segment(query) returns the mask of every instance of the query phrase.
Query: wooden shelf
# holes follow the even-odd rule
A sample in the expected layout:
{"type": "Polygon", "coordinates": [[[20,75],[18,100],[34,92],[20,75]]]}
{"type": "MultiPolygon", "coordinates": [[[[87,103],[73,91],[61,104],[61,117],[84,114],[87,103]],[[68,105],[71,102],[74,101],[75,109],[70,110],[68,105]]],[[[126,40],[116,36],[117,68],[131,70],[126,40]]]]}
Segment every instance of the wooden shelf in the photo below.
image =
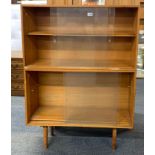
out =
{"type": "Polygon", "coordinates": [[[31,119],[32,120],[38,120],[36,121],[41,120],[45,120],[60,121],[64,121],[64,107],[58,106],[52,106],[54,107],[50,106],[40,106],[33,115],[31,119]]]}
{"type": "Polygon", "coordinates": [[[79,37],[77,36],[84,37],[104,37],[109,36],[124,37],[132,37],[136,36],[135,34],[130,31],[105,31],[105,33],[104,33],[100,31],[97,32],[97,31],[92,32],[94,31],[87,32],[89,31],[83,32],[78,31],[70,32],[64,31],[62,32],[58,30],[56,31],[33,31],[28,33],[28,35],[33,36],[75,36],[79,37]]]}
{"type": "Polygon", "coordinates": [[[127,110],[123,110],[109,109],[103,108],[105,109],[99,108],[89,108],[88,106],[87,110],[82,107],[70,107],[70,113],[65,113],[65,108],[67,107],[61,106],[39,106],[39,107],[32,116],[31,119],[31,121],[52,121],[51,123],[55,124],[60,123],[63,125],[64,122],[66,127],[68,122],[69,125],[73,123],[78,125],[78,123],[83,126],[91,125],[98,126],[107,126],[119,126],[119,128],[123,127],[124,128],[130,128],[131,126],[131,122],[129,113],[127,110]]]}
{"type": "Polygon", "coordinates": [[[53,60],[41,59],[43,60],[39,60],[30,65],[25,66],[25,70],[28,71],[51,71],[66,72],[70,71],[71,72],[78,72],[76,71],[83,72],[135,72],[135,71],[134,67],[130,66],[129,64],[124,61],[115,61],[91,60],[77,60],[73,59],[71,60],[57,59],[53,60]]]}

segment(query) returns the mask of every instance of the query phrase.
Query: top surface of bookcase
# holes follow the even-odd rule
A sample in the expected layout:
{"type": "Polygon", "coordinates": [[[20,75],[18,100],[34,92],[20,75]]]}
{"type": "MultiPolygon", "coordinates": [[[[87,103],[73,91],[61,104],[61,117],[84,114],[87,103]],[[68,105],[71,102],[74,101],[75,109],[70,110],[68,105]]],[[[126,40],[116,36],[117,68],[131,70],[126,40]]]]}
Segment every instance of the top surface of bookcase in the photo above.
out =
{"type": "Polygon", "coordinates": [[[55,5],[41,4],[23,4],[20,6],[25,7],[43,7],[47,8],[52,7],[74,7],[72,8],[76,7],[87,8],[91,7],[89,8],[96,7],[103,8],[101,7],[108,8],[137,8],[140,6],[138,5],[94,5],[90,6],[84,5],[55,5]]]}

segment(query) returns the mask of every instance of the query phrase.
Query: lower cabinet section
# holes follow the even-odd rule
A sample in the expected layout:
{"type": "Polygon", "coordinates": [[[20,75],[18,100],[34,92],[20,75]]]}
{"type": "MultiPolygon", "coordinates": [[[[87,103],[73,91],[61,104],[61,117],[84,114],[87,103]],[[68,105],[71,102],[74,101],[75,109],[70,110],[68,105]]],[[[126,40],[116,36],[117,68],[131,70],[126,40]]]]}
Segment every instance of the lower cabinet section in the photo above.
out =
{"type": "Polygon", "coordinates": [[[133,80],[136,73],[73,73],[31,72],[26,72],[27,104],[26,111],[27,119],[27,123],[31,125],[50,126],[72,126],[99,127],[124,128],[132,128],[133,124],[132,116],[133,114],[133,98],[134,96],[132,92],[134,88],[133,87],[133,80]]]}

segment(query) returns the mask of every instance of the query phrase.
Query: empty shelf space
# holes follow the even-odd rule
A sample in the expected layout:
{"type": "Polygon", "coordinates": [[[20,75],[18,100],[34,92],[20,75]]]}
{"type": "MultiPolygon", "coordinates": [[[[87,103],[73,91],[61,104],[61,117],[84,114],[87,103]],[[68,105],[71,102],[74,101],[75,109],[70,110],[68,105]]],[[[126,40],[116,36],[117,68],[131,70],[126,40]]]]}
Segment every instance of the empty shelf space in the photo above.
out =
{"type": "Polygon", "coordinates": [[[63,107],[55,106],[40,106],[36,111],[32,117],[31,120],[47,120],[60,121],[64,120],[64,109],[63,107]]]}
{"type": "Polygon", "coordinates": [[[88,108],[80,107],[69,107],[65,108],[64,106],[40,106],[31,117],[31,121],[51,121],[54,123],[62,123],[62,125],[65,121],[66,125],[68,124],[81,124],[86,126],[90,124],[93,126],[94,125],[103,126],[105,125],[106,126],[125,127],[123,128],[131,127],[131,123],[130,116],[128,110],[107,109],[105,108],[94,108],[86,107],[88,108]]]}
{"type": "Polygon", "coordinates": [[[87,31],[83,32],[77,31],[77,30],[75,27],[76,31],[75,30],[72,32],[73,31],[69,31],[69,32],[65,30],[63,31],[59,30],[51,31],[33,31],[28,33],[28,35],[33,36],[69,36],[73,37],[73,36],[77,37],[75,36],[80,37],[78,36],[85,37],[104,37],[109,36],[124,37],[133,37],[136,35],[130,31],[108,31],[106,30],[105,32],[99,31],[87,31]]]}
{"type": "Polygon", "coordinates": [[[76,7],[72,8],[62,8],[64,7],[56,8],[49,8],[51,7],[45,8],[25,8],[25,13],[24,15],[26,19],[25,22],[29,21],[30,22],[32,26],[28,28],[26,33],[25,31],[25,35],[40,36],[80,36],[84,37],[91,36],[96,36],[100,37],[105,36],[131,37],[137,36],[136,35],[137,31],[136,30],[135,21],[137,8],[127,8],[129,9],[121,8],[94,8],[89,6],[89,8],[85,7],[86,8],[80,8],[76,7]]]}
{"type": "Polygon", "coordinates": [[[74,59],[70,60],[62,59],[46,60],[46,59],[44,60],[40,60],[36,61],[32,64],[25,66],[25,70],[28,71],[58,71],[69,72],[67,71],[76,72],[78,71],[83,72],[81,71],[86,72],[84,71],[91,72],[128,72],[134,72],[135,70],[136,69],[127,63],[128,62],[122,61],[115,61],[93,60],[78,60],[74,59]]]}
{"type": "Polygon", "coordinates": [[[118,110],[117,107],[115,109],[111,108],[99,107],[98,108],[94,106],[95,107],[73,107],[68,107],[68,111],[66,112],[66,116],[65,116],[67,121],[71,123],[71,122],[82,123],[92,123],[92,124],[96,122],[98,124],[105,124],[110,126],[114,125],[115,126],[120,126],[129,127],[131,122],[130,120],[130,116],[128,111],[126,110],[118,110]]]}

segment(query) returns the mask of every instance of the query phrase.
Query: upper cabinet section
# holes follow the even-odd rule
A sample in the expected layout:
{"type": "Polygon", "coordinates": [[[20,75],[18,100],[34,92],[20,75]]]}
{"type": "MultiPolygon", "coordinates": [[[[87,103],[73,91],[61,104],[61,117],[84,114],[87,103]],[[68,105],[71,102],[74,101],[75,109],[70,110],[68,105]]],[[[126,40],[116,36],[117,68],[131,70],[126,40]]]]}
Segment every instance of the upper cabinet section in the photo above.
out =
{"type": "Polygon", "coordinates": [[[22,7],[22,25],[27,25],[23,27],[23,37],[25,65],[25,69],[31,71],[40,71],[44,70],[49,71],[74,71],[101,72],[105,71],[116,72],[135,72],[135,50],[137,42],[136,40],[137,36],[138,20],[138,8],[129,7],[58,7],[53,7],[43,5],[45,6],[31,7],[22,7]]]}
{"type": "Polygon", "coordinates": [[[136,24],[137,12],[137,8],[95,8],[91,7],[87,8],[52,8],[51,7],[45,8],[46,7],[39,8],[31,7],[29,8],[24,8],[24,10],[23,15],[25,20],[24,21],[26,25],[28,26],[24,28],[24,31],[25,35],[38,35],[61,36],[132,36],[136,35],[137,23],[136,24]]]}
{"type": "Polygon", "coordinates": [[[103,5],[107,6],[111,6],[115,5],[124,6],[136,5],[140,4],[138,2],[140,1],[136,0],[48,0],[48,4],[50,5],[57,6],[79,6],[77,5],[84,6],[103,6],[103,5]]]}

